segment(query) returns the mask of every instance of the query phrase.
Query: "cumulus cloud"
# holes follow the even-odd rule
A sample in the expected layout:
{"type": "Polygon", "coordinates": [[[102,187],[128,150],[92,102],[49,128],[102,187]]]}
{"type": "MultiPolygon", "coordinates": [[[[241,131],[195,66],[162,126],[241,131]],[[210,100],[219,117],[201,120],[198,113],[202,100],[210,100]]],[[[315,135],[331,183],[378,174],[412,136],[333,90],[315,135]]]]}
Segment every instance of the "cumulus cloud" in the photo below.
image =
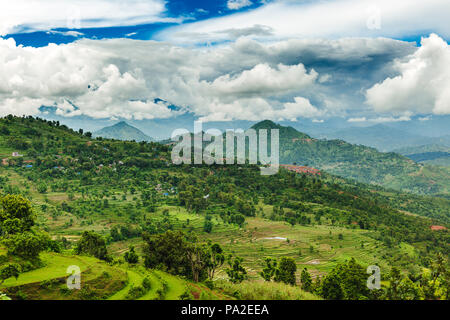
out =
{"type": "Polygon", "coordinates": [[[398,60],[393,67],[399,76],[390,77],[368,89],[366,93],[367,103],[373,107],[375,111],[386,112],[402,112],[407,111],[422,114],[432,113],[435,114],[450,114],[450,46],[441,38],[434,33],[427,38],[423,38],[421,42],[422,46],[413,54],[402,60],[398,60]]]}
{"type": "Polygon", "coordinates": [[[294,120],[298,118],[320,118],[345,112],[344,106],[360,108],[362,98],[351,106],[350,100],[360,89],[361,84],[371,78],[366,69],[382,70],[382,66],[396,57],[403,57],[413,52],[414,48],[410,43],[385,39],[295,40],[290,40],[273,43],[261,43],[254,40],[242,38],[229,46],[206,48],[187,48],[160,42],[125,39],[95,40],[82,39],[69,44],[51,45],[39,48],[17,46],[13,39],[0,39],[0,114],[38,114],[41,106],[53,107],[57,114],[67,117],[85,115],[96,118],[115,118],[140,119],[169,118],[188,111],[205,121],[244,120],[294,120]],[[171,105],[180,107],[176,111],[171,105]]]}
{"type": "Polygon", "coordinates": [[[296,94],[313,86],[316,82],[318,75],[313,69],[307,70],[301,63],[292,65],[261,63],[246,61],[239,65],[230,64],[237,54],[225,49],[212,52],[180,48],[161,43],[120,39],[104,41],[82,40],[72,43],[36,48],[17,46],[13,39],[0,39],[0,114],[37,114],[41,106],[54,106],[58,115],[71,116],[86,115],[96,118],[125,118],[142,119],[167,118],[186,111],[193,112],[204,120],[261,119],[290,119],[303,115],[290,105],[285,106],[277,99],[287,95],[296,94]],[[168,108],[171,103],[182,108],[178,111],[168,108]]]}
{"type": "Polygon", "coordinates": [[[291,114],[293,119],[297,118],[298,117],[310,118],[319,117],[323,115],[324,113],[323,111],[319,110],[311,104],[309,100],[302,97],[296,97],[294,98],[295,102],[291,103],[292,102],[286,103],[284,104],[285,108],[285,110],[290,111],[290,115],[291,114]]]}
{"type": "Polygon", "coordinates": [[[26,31],[41,30],[48,30],[56,28],[67,28],[72,29],[132,25],[157,22],[178,22],[179,20],[165,17],[165,1],[161,0],[130,0],[126,1],[116,0],[95,0],[91,1],[79,0],[15,0],[13,1],[0,1],[0,36],[2,35],[26,31]]]}

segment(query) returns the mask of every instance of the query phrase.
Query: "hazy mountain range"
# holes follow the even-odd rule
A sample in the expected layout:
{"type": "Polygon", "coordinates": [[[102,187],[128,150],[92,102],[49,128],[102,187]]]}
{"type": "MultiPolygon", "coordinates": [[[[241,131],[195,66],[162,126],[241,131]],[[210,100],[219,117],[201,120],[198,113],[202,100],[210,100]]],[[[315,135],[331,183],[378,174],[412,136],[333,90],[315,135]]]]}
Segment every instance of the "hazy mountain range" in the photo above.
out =
{"type": "Polygon", "coordinates": [[[435,137],[425,136],[413,133],[393,127],[382,124],[378,124],[370,127],[351,127],[322,135],[322,137],[337,139],[341,139],[351,143],[364,145],[372,147],[384,152],[406,147],[407,146],[412,146],[435,145],[450,146],[450,135],[435,137]]]}

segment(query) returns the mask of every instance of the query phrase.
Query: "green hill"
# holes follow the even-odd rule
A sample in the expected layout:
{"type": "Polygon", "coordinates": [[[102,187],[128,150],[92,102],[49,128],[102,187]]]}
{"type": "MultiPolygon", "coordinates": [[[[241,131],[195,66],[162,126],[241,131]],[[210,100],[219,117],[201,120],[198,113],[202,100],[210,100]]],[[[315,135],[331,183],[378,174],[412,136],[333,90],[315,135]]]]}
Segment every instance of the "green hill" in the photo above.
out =
{"type": "Polygon", "coordinates": [[[349,143],[342,140],[333,140],[315,139],[290,127],[284,127],[269,121],[263,121],[253,126],[254,129],[280,129],[280,164],[293,164],[311,166],[347,178],[353,179],[364,183],[381,185],[389,188],[421,194],[437,194],[448,195],[450,191],[450,169],[446,168],[419,164],[401,155],[394,153],[383,153],[373,148],[349,143]]]}
{"type": "Polygon", "coordinates": [[[153,139],[145,134],[140,130],[130,125],[123,121],[112,126],[106,127],[98,131],[93,134],[94,137],[101,137],[109,139],[113,139],[127,141],[135,141],[139,142],[144,141],[153,141],[153,139]]]}
{"type": "MultiPolygon", "coordinates": [[[[8,161],[0,166],[0,197],[11,194],[26,197],[31,205],[36,222],[33,229],[48,233],[52,240],[33,264],[5,253],[10,247],[0,246],[0,269],[12,262],[20,263],[22,271],[17,279],[9,275],[0,286],[0,290],[15,299],[176,299],[182,297],[192,299],[308,299],[327,298],[318,279],[326,279],[353,257],[363,277],[357,281],[365,288],[367,266],[377,264],[386,274],[394,266],[418,280],[424,267],[433,268],[431,263],[438,253],[449,256],[449,199],[403,193],[327,174],[301,174],[282,169],[274,176],[261,176],[258,166],[174,165],[170,163],[171,147],[154,142],[146,143],[92,138],[58,123],[30,117],[14,117],[0,118],[0,154],[8,161]],[[187,243],[201,250],[212,243],[220,245],[228,261],[218,268],[210,281],[194,282],[189,265],[179,257],[185,257],[184,247],[177,242],[166,241],[173,232],[183,232],[187,243]],[[275,280],[266,283],[262,278],[266,258],[289,261],[296,266],[294,286],[275,280]],[[75,254],[85,231],[91,231],[105,240],[108,262],[75,254]],[[66,265],[79,265],[88,289],[70,293],[64,286],[66,265]],[[229,255],[241,258],[247,280],[235,283],[230,282],[229,255]],[[313,276],[315,289],[301,290],[299,277],[305,268],[313,276]],[[138,258],[136,265],[131,265],[123,259],[131,246],[135,247],[138,258]],[[148,240],[164,236],[150,246],[148,240]],[[12,156],[11,151],[21,155],[12,156]]],[[[282,128],[282,143],[315,142],[309,137],[291,129],[282,128]]],[[[421,279],[414,282],[423,287],[427,282],[421,279]]],[[[264,126],[269,129],[273,124],[265,121],[264,126]]],[[[0,214],[0,221],[11,214],[0,214]]],[[[197,256],[202,260],[210,255],[197,256]]]]}

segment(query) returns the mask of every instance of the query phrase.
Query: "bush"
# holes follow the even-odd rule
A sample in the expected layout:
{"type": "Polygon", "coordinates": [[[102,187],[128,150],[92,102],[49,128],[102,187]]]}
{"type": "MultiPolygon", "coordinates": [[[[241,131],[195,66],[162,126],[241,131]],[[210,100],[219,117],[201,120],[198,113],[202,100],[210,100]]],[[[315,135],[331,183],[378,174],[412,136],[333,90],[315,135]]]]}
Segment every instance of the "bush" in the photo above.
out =
{"type": "Polygon", "coordinates": [[[194,297],[191,292],[187,287],[185,290],[179,297],[180,300],[194,300],[194,297]]]}

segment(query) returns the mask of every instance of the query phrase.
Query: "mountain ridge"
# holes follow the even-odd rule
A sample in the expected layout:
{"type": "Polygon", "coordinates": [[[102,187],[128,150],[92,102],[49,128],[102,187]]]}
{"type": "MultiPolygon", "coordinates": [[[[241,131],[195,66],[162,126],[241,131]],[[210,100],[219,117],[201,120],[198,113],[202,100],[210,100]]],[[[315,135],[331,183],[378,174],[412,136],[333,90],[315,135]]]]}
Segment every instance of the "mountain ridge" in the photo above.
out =
{"type": "Polygon", "coordinates": [[[139,142],[144,141],[153,141],[155,140],[144,133],[140,130],[124,121],[121,121],[111,126],[105,127],[93,133],[93,137],[103,137],[103,138],[120,140],[129,141],[135,141],[139,142]]]}

